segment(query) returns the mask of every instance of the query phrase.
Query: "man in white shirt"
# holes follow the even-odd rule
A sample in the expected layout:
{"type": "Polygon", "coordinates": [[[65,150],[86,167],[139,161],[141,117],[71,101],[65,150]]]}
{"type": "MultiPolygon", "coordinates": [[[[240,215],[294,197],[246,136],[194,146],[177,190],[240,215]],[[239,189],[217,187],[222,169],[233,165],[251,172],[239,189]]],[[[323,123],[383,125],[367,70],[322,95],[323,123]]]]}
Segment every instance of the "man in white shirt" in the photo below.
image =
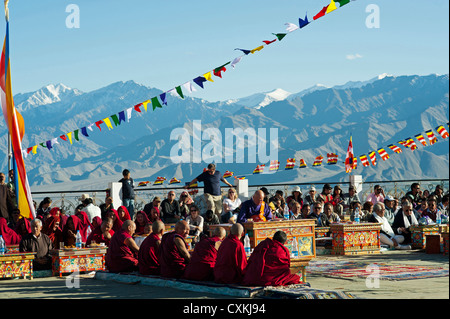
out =
{"type": "Polygon", "coordinates": [[[93,223],[92,222],[93,218],[97,216],[101,218],[101,209],[97,206],[94,205],[93,202],[92,198],[86,198],[83,202],[84,207],[83,210],[87,215],[89,219],[89,222],[93,223]]]}
{"type": "Polygon", "coordinates": [[[381,223],[380,240],[382,244],[389,245],[390,248],[400,249],[407,250],[411,249],[411,245],[399,245],[405,241],[404,235],[396,235],[393,230],[390,224],[384,215],[385,215],[385,205],[382,203],[376,203],[373,208],[373,213],[369,219],[369,222],[374,223],[381,223]]]}

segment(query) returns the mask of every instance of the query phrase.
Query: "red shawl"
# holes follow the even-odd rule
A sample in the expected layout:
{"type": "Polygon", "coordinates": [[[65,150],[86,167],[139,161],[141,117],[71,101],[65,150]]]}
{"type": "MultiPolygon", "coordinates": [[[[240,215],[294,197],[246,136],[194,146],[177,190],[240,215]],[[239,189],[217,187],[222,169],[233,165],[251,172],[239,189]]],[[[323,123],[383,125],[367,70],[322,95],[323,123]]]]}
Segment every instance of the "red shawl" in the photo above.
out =
{"type": "Polygon", "coordinates": [[[230,234],[222,243],[218,251],[216,262],[214,269],[214,279],[216,283],[231,284],[239,284],[242,280],[245,268],[247,265],[247,260],[243,244],[236,235],[230,234]]]}
{"type": "Polygon", "coordinates": [[[24,218],[19,219],[14,230],[15,232],[21,236],[27,235],[27,234],[31,233],[31,225],[30,221],[26,218],[22,217],[24,218]],[[23,228],[24,226],[25,230],[23,228]]]}
{"type": "Polygon", "coordinates": [[[21,240],[21,236],[15,232],[15,231],[8,227],[6,219],[2,217],[0,217],[0,235],[2,235],[5,242],[5,245],[15,245],[19,244],[21,240]]]}
{"type": "Polygon", "coordinates": [[[180,278],[183,274],[188,263],[180,253],[175,243],[174,239],[177,237],[182,239],[187,248],[184,238],[174,231],[169,233],[164,234],[161,240],[161,256],[160,260],[161,268],[161,274],[163,277],[174,278],[180,278]]]}
{"type": "Polygon", "coordinates": [[[87,231],[88,227],[92,227],[90,221],[89,223],[89,218],[86,212],[82,211],[81,211],[76,214],[76,215],[80,220],[80,232],[82,237],[82,241],[85,242],[86,242],[87,238],[87,231]]]}
{"type": "Polygon", "coordinates": [[[125,206],[121,206],[118,208],[122,208],[125,214],[126,215],[122,218],[120,218],[122,222],[126,221],[127,220],[131,220],[131,217],[129,213],[127,208],[125,206]]]}
{"type": "Polygon", "coordinates": [[[135,221],[136,227],[135,233],[136,235],[140,235],[144,234],[145,228],[149,223],[148,217],[144,211],[140,211],[136,213],[136,217],[135,221]],[[142,215],[144,220],[143,223],[144,224],[139,224],[137,220],[138,215],[142,215]]]}
{"type": "Polygon", "coordinates": [[[160,275],[160,247],[157,243],[161,241],[158,235],[152,233],[141,243],[138,256],[139,265],[138,263],[140,274],[145,275],[160,275]]]}
{"type": "Polygon", "coordinates": [[[53,230],[56,223],[61,221],[60,220],[60,216],[53,216],[53,215],[47,219],[44,224],[44,226],[42,232],[48,236],[52,242],[55,249],[59,249],[59,243],[63,241],[62,236],[62,232],[59,226],[56,230],[53,230]]]}
{"type": "Polygon", "coordinates": [[[72,220],[74,225],[73,229],[70,229],[76,236],[78,230],[80,230],[80,234],[81,232],[80,227],[81,225],[80,220],[77,216],[73,215],[68,218],[68,219],[63,229],[63,240],[66,246],[74,246],[75,244],[75,239],[70,236],[69,235],[68,231],[69,231],[69,220],[72,220]]]}
{"type": "Polygon", "coordinates": [[[110,210],[115,214],[114,221],[112,229],[116,232],[122,230],[123,221],[120,218],[118,214],[117,210],[113,209],[110,210]]]}
{"type": "Polygon", "coordinates": [[[110,272],[125,272],[132,271],[137,269],[138,261],[134,254],[129,247],[125,244],[125,240],[131,237],[126,231],[122,230],[115,233],[111,240],[110,244],[107,251],[105,259],[106,265],[110,272]]]}
{"type": "MultiPolygon", "coordinates": [[[[101,229],[101,225],[100,225],[93,230],[89,236],[86,241],[86,245],[90,245],[92,242],[93,241],[98,244],[101,243],[105,243],[106,246],[109,246],[110,242],[110,240],[104,237],[103,233],[101,229]]],[[[115,232],[111,229],[109,232],[111,235],[112,236],[113,236],[115,232]]]]}
{"type": "Polygon", "coordinates": [[[191,257],[190,263],[187,266],[184,274],[184,278],[191,280],[204,281],[214,281],[214,275],[213,271],[216,261],[217,255],[217,251],[214,245],[221,239],[218,237],[208,237],[210,238],[205,238],[195,245],[194,251],[191,257]]]}
{"type": "Polygon", "coordinates": [[[243,280],[243,285],[250,286],[281,286],[300,283],[300,278],[298,275],[290,273],[290,254],[288,249],[278,241],[267,238],[256,247],[248,261],[248,263],[243,280]]]}

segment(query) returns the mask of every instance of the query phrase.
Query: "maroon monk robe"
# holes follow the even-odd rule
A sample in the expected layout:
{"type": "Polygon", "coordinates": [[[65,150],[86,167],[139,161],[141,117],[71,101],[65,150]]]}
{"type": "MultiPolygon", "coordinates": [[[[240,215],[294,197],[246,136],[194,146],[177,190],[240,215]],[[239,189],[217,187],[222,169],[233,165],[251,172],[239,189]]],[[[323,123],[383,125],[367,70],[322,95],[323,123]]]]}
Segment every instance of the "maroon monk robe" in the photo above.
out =
{"type": "Polygon", "coordinates": [[[140,246],[138,258],[139,273],[143,275],[160,275],[160,242],[161,240],[157,234],[152,233],[147,236],[140,246]]]}
{"type": "MultiPolygon", "coordinates": [[[[95,228],[88,237],[86,241],[86,245],[90,245],[92,242],[93,241],[98,244],[103,243],[105,243],[106,246],[109,246],[110,242],[110,240],[104,237],[101,227],[101,225],[95,228]]],[[[113,236],[115,232],[113,231],[115,230],[110,229],[109,232],[111,236],[113,236]]]]}
{"type": "Polygon", "coordinates": [[[185,279],[201,281],[214,281],[214,272],[213,272],[217,256],[217,250],[215,246],[217,242],[221,240],[219,237],[215,236],[216,237],[205,238],[195,245],[195,248],[190,261],[186,268],[184,275],[185,279]]]}
{"type": "Polygon", "coordinates": [[[181,254],[176,246],[174,239],[177,237],[182,239],[187,249],[189,249],[183,237],[174,231],[169,233],[164,234],[161,240],[161,256],[160,260],[161,270],[161,274],[163,277],[174,278],[180,278],[183,274],[188,263],[185,259],[181,254]]]}
{"type": "Polygon", "coordinates": [[[282,286],[300,283],[300,277],[295,274],[291,274],[290,269],[290,254],[288,249],[278,241],[267,238],[256,247],[255,248],[250,258],[249,258],[243,281],[243,285],[250,286],[282,286]]]}
{"type": "Polygon", "coordinates": [[[133,237],[123,230],[114,233],[107,251],[105,260],[106,266],[110,272],[127,272],[137,270],[138,261],[134,254],[129,247],[125,244],[125,240],[133,237]]]}
{"type": "Polygon", "coordinates": [[[244,270],[247,265],[247,261],[243,244],[236,235],[230,234],[222,243],[218,251],[216,262],[214,269],[214,280],[216,283],[231,284],[239,284],[243,278],[244,270]]]}

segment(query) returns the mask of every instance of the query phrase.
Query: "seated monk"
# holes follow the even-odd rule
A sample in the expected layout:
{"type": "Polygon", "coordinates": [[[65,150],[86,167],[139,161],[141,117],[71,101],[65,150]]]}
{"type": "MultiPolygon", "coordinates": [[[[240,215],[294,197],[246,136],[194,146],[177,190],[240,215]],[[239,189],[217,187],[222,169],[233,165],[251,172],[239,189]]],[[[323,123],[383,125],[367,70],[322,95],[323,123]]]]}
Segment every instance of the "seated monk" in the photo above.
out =
{"type": "Polygon", "coordinates": [[[161,256],[160,260],[161,270],[161,274],[163,277],[174,278],[181,278],[190,259],[190,255],[188,249],[185,239],[189,233],[190,228],[188,222],[181,220],[176,223],[174,231],[163,235],[161,241],[161,256]]]}
{"type": "Polygon", "coordinates": [[[161,239],[163,235],[165,230],[165,226],[163,222],[158,220],[151,225],[152,229],[152,233],[149,234],[140,246],[138,257],[138,261],[139,273],[143,275],[160,275],[160,251],[161,239]]]}
{"type": "Polygon", "coordinates": [[[189,264],[187,266],[184,275],[185,279],[201,281],[214,281],[214,272],[213,272],[218,250],[222,242],[226,235],[226,230],[222,227],[215,228],[213,233],[213,237],[204,238],[198,243],[196,245],[189,264]]]}
{"type": "Polygon", "coordinates": [[[254,193],[251,199],[243,202],[237,218],[237,223],[244,223],[248,221],[253,220],[254,222],[271,220],[273,217],[270,206],[264,202],[264,197],[265,195],[263,191],[259,190],[254,193]]]}
{"type": "Polygon", "coordinates": [[[95,228],[94,229],[88,237],[86,241],[86,245],[91,245],[92,241],[98,244],[105,243],[106,246],[109,246],[110,242],[111,239],[115,232],[112,228],[113,226],[113,220],[110,218],[106,218],[100,225],[95,228]]]}
{"type": "Polygon", "coordinates": [[[230,230],[230,235],[224,239],[218,251],[216,262],[214,269],[214,280],[216,283],[229,284],[238,284],[242,281],[244,270],[247,265],[247,260],[243,244],[240,240],[244,232],[244,227],[238,223],[237,224],[233,224],[230,230]]]}
{"type": "Polygon", "coordinates": [[[114,233],[107,251],[105,259],[106,266],[110,272],[130,272],[138,269],[138,259],[136,258],[139,248],[132,237],[135,231],[136,227],[134,222],[130,220],[126,220],[122,225],[122,229],[114,233]]]}
{"type": "Polygon", "coordinates": [[[290,269],[290,255],[289,251],[284,245],[287,239],[287,235],[282,231],[278,231],[274,234],[273,239],[268,238],[266,239],[256,246],[248,261],[248,263],[242,283],[247,286],[282,286],[300,283],[300,277],[295,274],[291,274],[290,269]]]}

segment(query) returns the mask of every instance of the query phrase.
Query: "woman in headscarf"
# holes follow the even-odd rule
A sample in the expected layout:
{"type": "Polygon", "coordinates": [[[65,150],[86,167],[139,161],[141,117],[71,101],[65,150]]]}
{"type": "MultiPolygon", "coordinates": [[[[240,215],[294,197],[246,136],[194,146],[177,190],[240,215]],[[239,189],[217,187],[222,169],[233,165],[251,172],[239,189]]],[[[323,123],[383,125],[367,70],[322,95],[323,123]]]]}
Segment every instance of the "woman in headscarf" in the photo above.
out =
{"type": "Polygon", "coordinates": [[[141,235],[145,233],[145,228],[149,223],[148,217],[147,216],[144,211],[140,211],[136,213],[136,217],[135,222],[136,226],[135,235],[141,235]]]}
{"type": "Polygon", "coordinates": [[[65,246],[75,246],[76,242],[76,234],[79,229],[81,234],[81,224],[80,220],[77,216],[73,215],[68,218],[68,219],[66,224],[63,230],[63,239],[65,246]]]}
{"type": "Polygon", "coordinates": [[[23,217],[19,219],[14,230],[16,233],[22,237],[27,234],[31,233],[31,225],[30,221],[26,218],[23,217]]]}
{"type": "Polygon", "coordinates": [[[118,215],[121,221],[124,222],[127,220],[131,220],[131,217],[129,213],[127,208],[124,206],[120,206],[117,210],[118,215]]]}
{"type": "Polygon", "coordinates": [[[91,232],[92,230],[91,223],[89,222],[89,218],[86,212],[82,211],[81,211],[76,214],[76,215],[80,220],[80,232],[82,237],[82,241],[85,243],[88,235],[87,232],[88,228],[91,228],[91,232]]]}
{"type": "Polygon", "coordinates": [[[0,235],[2,235],[5,243],[5,245],[16,245],[20,243],[21,238],[22,237],[18,234],[13,230],[7,226],[7,221],[4,217],[0,217],[0,235]]]}
{"type": "Polygon", "coordinates": [[[113,222],[113,224],[112,228],[114,232],[116,232],[122,229],[123,222],[121,220],[117,211],[118,210],[112,209],[107,213],[106,217],[107,215],[106,219],[110,218],[113,222]]]}
{"type": "Polygon", "coordinates": [[[48,218],[45,223],[42,232],[48,236],[52,242],[53,246],[55,249],[59,249],[60,243],[63,242],[63,235],[62,231],[60,227],[60,216],[55,215],[48,218]]]}

